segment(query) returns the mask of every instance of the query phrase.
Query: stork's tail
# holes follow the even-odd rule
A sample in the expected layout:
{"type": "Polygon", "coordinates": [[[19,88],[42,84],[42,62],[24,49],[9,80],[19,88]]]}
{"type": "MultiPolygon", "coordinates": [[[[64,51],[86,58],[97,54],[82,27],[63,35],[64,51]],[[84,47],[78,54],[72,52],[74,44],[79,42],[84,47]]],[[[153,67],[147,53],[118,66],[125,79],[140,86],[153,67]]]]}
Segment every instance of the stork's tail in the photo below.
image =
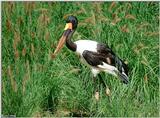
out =
{"type": "Polygon", "coordinates": [[[116,68],[116,67],[106,64],[107,63],[103,63],[103,65],[98,65],[99,68],[104,69],[104,71],[113,75],[119,78],[124,84],[128,84],[129,80],[127,74],[128,74],[126,70],[125,71],[126,67],[125,68],[123,64],[121,67],[121,71],[119,66],[119,68],[116,68]]]}
{"type": "Polygon", "coordinates": [[[120,58],[116,57],[115,56],[116,66],[119,72],[117,73],[119,74],[117,74],[124,84],[128,84],[129,80],[128,75],[128,68],[127,64],[124,63],[120,58]]]}
{"type": "Polygon", "coordinates": [[[121,80],[124,84],[128,84],[129,80],[127,75],[123,72],[121,74],[119,71],[118,75],[121,80]]]}

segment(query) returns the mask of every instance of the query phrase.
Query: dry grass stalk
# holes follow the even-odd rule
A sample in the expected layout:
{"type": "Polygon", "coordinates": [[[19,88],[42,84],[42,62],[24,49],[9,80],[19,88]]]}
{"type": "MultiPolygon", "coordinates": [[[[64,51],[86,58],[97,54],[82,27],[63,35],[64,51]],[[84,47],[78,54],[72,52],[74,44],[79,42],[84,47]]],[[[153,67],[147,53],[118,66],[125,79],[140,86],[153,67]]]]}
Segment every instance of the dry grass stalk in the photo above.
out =
{"type": "Polygon", "coordinates": [[[86,26],[86,23],[82,22],[81,22],[77,25],[80,26],[86,26]]]}
{"type": "Polygon", "coordinates": [[[137,30],[138,31],[139,31],[147,27],[148,26],[149,26],[151,25],[147,22],[143,22],[145,23],[139,24],[136,26],[137,30]]]}
{"type": "Polygon", "coordinates": [[[126,14],[125,18],[128,19],[135,20],[136,19],[135,16],[134,16],[130,14],[126,14]]]}
{"type": "Polygon", "coordinates": [[[69,16],[71,15],[78,16],[80,14],[84,13],[84,9],[81,8],[80,10],[76,11],[75,12],[71,14],[67,14],[63,16],[63,19],[65,19],[69,16]]]}
{"type": "Polygon", "coordinates": [[[19,73],[19,69],[20,68],[16,67],[16,75],[20,74],[19,73]]]}
{"type": "Polygon", "coordinates": [[[115,13],[113,13],[112,16],[113,19],[118,18],[117,14],[115,13]]]}
{"type": "Polygon", "coordinates": [[[13,13],[14,6],[14,2],[10,1],[9,0],[7,7],[8,13],[13,13]]]}
{"type": "Polygon", "coordinates": [[[23,48],[22,51],[22,56],[25,56],[26,54],[26,48],[23,48]]]}
{"type": "Polygon", "coordinates": [[[137,54],[139,54],[142,49],[150,48],[146,46],[142,43],[139,43],[138,45],[134,47],[134,52],[137,54]]]}
{"type": "Polygon", "coordinates": [[[6,26],[8,31],[11,31],[12,27],[11,20],[7,19],[6,22],[6,26]]]}
{"type": "Polygon", "coordinates": [[[74,3],[78,6],[81,6],[81,2],[79,1],[78,1],[74,3]]]}
{"type": "Polygon", "coordinates": [[[146,57],[144,56],[143,55],[143,60],[140,62],[146,66],[148,66],[148,61],[146,57]]]}
{"type": "Polygon", "coordinates": [[[16,54],[18,44],[21,40],[20,39],[20,33],[16,32],[14,32],[14,38],[13,43],[13,47],[15,51],[16,54]]]}
{"type": "Polygon", "coordinates": [[[122,18],[117,18],[110,24],[115,25],[122,20],[120,19],[122,18]]]}
{"type": "Polygon", "coordinates": [[[5,85],[3,81],[2,82],[1,86],[2,94],[5,93],[6,93],[5,85]]]}
{"type": "Polygon", "coordinates": [[[11,79],[12,76],[12,71],[10,66],[8,66],[8,74],[11,79]]]}
{"type": "Polygon", "coordinates": [[[34,55],[35,52],[34,45],[35,44],[31,43],[31,53],[34,55]]]}
{"type": "Polygon", "coordinates": [[[148,66],[147,62],[143,60],[140,62],[146,66],[148,66]]]}
{"type": "Polygon", "coordinates": [[[17,85],[15,80],[14,79],[12,71],[10,66],[8,66],[8,75],[10,79],[12,88],[14,92],[17,92],[17,85]]]}
{"type": "Polygon", "coordinates": [[[117,8],[114,13],[118,14],[122,12],[123,12],[123,6],[121,6],[117,8]]]}
{"type": "Polygon", "coordinates": [[[45,34],[45,40],[48,41],[50,37],[50,34],[48,30],[45,34]]]}
{"type": "Polygon", "coordinates": [[[122,26],[120,30],[123,31],[121,32],[129,33],[129,30],[126,24],[123,26],[122,26]]]}
{"type": "Polygon", "coordinates": [[[102,10],[101,4],[103,3],[100,2],[96,2],[92,4],[94,5],[93,6],[95,10],[95,11],[97,14],[97,15],[101,14],[102,10]]]}
{"type": "Polygon", "coordinates": [[[116,1],[112,2],[108,10],[110,12],[112,12],[112,9],[116,6],[116,2],[114,2],[116,1]]]}
{"type": "Polygon", "coordinates": [[[47,15],[42,13],[39,17],[38,20],[39,25],[43,26],[45,26],[49,24],[50,23],[50,19],[47,15]],[[42,24],[43,24],[44,25],[42,25],[42,24]]]}
{"type": "Polygon", "coordinates": [[[92,16],[93,20],[92,18],[93,22],[93,24],[95,27],[97,23],[96,20],[97,18],[95,14],[93,12],[92,16]]]}
{"type": "Polygon", "coordinates": [[[113,19],[111,23],[111,25],[115,25],[122,20],[121,19],[121,18],[118,17],[117,14],[112,14],[113,19]]]}
{"type": "Polygon", "coordinates": [[[20,27],[22,25],[24,21],[23,21],[22,17],[20,17],[17,19],[17,23],[20,27]]]}
{"type": "Polygon", "coordinates": [[[18,59],[19,57],[19,51],[17,50],[15,50],[14,55],[15,55],[15,59],[18,59]]]}
{"type": "Polygon", "coordinates": [[[148,32],[144,34],[147,36],[159,36],[160,34],[159,30],[158,32],[148,32]]]}
{"type": "Polygon", "coordinates": [[[148,83],[148,77],[146,73],[144,77],[144,82],[147,83],[148,83]]]}
{"type": "Polygon", "coordinates": [[[27,14],[30,15],[31,15],[31,11],[35,8],[35,3],[33,2],[24,2],[24,6],[27,14]]]}
{"type": "Polygon", "coordinates": [[[134,51],[136,54],[139,54],[139,51],[135,46],[134,51]]]}
{"type": "Polygon", "coordinates": [[[89,23],[95,25],[95,17],[93,16],[91,17],[90,17],[84,20],[83,23],[89,23]]]}
{"type": "Polygon", "coordinates": [[[75,16],[83,13],[83,9],[81,9],[76,12],[75,12],[74,16],[75,14],[75,16]]]}
{"type": "Polygon", "coordinates": [[[126,3],[127,9],[126,7],[126,11],[129,11],[132,7],[131,3],[127,2],[129,3],[126,3]]]}
{"type": "Polygon", "coordinates": [[[20,33],[15,31],[14,34],[14,39],[18,44],[21,40],[20,37],[20,33]]]}
{"type": "Polygon", "coordinates": [[[111,25],[115,25],[122,20],[121,19],[121,18],[118,17],[117,13],[113,13],[112,16],[113,20],[111,21],[111,25]]]}
{"type": "Polygon", "coordinates": [[[35,37],[35,32],[32,32],[30,33],[33,40],[35,37]]]}
{"type": "Polygon", "coordinates": [[[42,15],[43,14],[47,14],[48,13],[48,9],[44,8],[42,8],[40,10],[42,15]]]}
{"type": "Polygon", "coordinates": [[[23,78],[22,85],[22,89],[24,95],[27,79],[28,81],[30,78],[30,67],[28,59],[25,65],[26,71],[26,73],[23,78]]]}
{"type": "Polygon", "coordinates": [[[99,18],[101,22],[107,22],[111,20],[105,17],[106,16],[101,15],[99,18]]]}
{"type": "Polygon", "coordinates": [[[22,84],[22,88],[23,94],[24,94],[26,86],[26,83],[29,78],[29,77],[28,73],[26,73],[23,78],[22,84]]]}
{"type": "Polygon", "coordinates": [[[25,64],[28,75],[30,75],[30,68],[29,61],[27,60],[26,64],[25,64]]]}
{"type": "Polygon", "coordinates": [[[17,44],[16,40],[13,40],[13,49],[16,50],[17,48],[17,44]]]}
{"type": "Polygon", "coordinates": [[[43,19],[44,21],[44,14],[41,14],[38,19],[39,26],[40,24],[44,24],[43,19]]]}
{"type": "Polygon", "coordinates": [[[45,25],[48,25],[50,22],[50,18],[46,15],[45,14],[44,21],[45,25]]]}
{"type": "Polygon", "coordinates": [[[102,31],[101,30],[100,28],[96,28],[93,32],[95,36],[102,31]]]}

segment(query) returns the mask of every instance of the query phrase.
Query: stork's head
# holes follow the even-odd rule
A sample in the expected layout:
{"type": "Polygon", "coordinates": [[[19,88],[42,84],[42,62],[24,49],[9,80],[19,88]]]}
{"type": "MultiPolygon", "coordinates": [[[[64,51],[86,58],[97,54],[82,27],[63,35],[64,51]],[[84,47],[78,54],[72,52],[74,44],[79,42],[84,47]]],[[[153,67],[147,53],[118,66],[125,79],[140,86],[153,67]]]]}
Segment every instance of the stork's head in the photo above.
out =
{"type": "Polygon", "coordinates": [[[72,16],[69,16],[66,20],[66,26],[64,30],[70,30],[68,29],[75,30],[77,28],[78,22],[77,18],[76,17],[71,15],[72,16]]]}
{"type": "Polygon", "coordinates": [[[72,33],[76,30],[78,23],[78,21],[76,17],[71,15],[72,16],[69,16],[66,20],[66,25],[64,29],[64,32],[59,41],[57,47],[54,52],[54,56],[53,54],[54,57],[61,49],[69,36],[71,36],[72,33]]]}

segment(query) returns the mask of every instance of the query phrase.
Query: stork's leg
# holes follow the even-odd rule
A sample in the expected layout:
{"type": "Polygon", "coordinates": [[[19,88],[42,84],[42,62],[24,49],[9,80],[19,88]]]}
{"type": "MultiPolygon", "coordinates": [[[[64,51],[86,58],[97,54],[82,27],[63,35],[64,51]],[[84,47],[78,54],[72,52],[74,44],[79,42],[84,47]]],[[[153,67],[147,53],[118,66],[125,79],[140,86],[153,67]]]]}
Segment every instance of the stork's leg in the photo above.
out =
{"type": "MultiPolygon", "coordinates": [[[[103,87],[105,87],[105,94],[108,96],[110,96],[110,91],[109,87],[108,87],[103,79],[99,73],[98,76],[100,80],[100,84],[102,84],[103,87]]],[[[100,86],[101,85],[99,85],[99,86],[100,86]]]]}
{"type": "MultiPolygon", "coordinates": [[[[106,88],[106,85],[101,75],[99,73],[98,75],[100,82],[101,85],[102,83],[102,86],[106,88]]],[[[99,84],[99,86],[100,86],[100,85],[99,84]]]]}
{"type": "Polygon", "coordinates": [[[94,94],[97,101],[99,100],[99,90],[98,79],[95,77],[93,77],[94,85],[94,94]]]}
{"type": "Polygon", "coordinates": [[[99,72],[100,71],[96,69],[92,69],[93,76],[94,88],[95,97],[98,102],[99,98],[99,92],[98,79],[96,77],[99,72]]]}

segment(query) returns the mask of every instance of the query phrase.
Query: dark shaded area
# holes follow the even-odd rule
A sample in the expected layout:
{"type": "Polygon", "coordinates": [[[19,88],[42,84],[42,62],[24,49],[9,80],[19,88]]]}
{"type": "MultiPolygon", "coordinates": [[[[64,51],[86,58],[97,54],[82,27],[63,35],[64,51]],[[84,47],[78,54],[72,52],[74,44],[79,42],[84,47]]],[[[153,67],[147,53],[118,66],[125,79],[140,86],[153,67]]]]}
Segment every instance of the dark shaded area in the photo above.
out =
{"type": "Polygon", "coordinates": [[[53,114],[57,111],[58,101],[58,97],[59,89],[57,89],[57,86],[53,86],[49,93],[50,94],[46,97],[45,102],[44,106],[43,104],[44,111],[48,111],[52,114],[53,114]]]}
{"type": "Polygon", "coordinates": [[[85,113],[80,113],[76,112],[72,112],[68,115],[71,117],[89,117],[90,115],[91,114],[85,113]]]}

